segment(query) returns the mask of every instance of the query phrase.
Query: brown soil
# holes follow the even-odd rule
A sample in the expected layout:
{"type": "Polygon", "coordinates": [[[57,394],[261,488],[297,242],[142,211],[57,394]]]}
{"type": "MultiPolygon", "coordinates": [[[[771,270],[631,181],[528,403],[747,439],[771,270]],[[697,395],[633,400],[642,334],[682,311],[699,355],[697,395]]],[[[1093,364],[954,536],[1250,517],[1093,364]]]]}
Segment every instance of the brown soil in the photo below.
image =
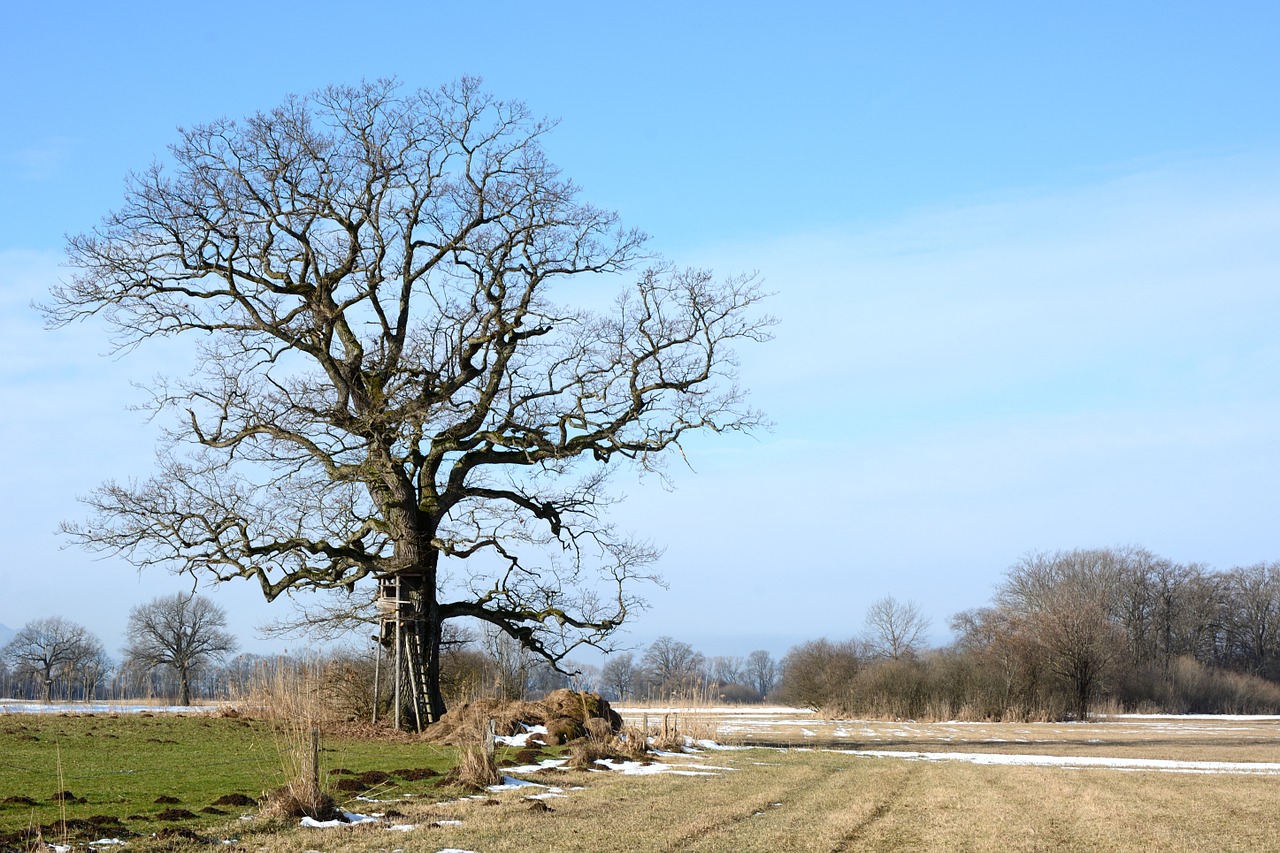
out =
{"type": "Polygon", "coordinates": [[[154,817],[159,820],[171,821],[188,820],[196,819],[197,815],[187,809],[177,808],[171,808],[160,812],[154,817]]]}
{"type": "Polygon", "coordinates": [[[214,801],[213,806],[254,806],[258,804],[256,800],[240,793],[231,793],[225,795],[214,801]]]}

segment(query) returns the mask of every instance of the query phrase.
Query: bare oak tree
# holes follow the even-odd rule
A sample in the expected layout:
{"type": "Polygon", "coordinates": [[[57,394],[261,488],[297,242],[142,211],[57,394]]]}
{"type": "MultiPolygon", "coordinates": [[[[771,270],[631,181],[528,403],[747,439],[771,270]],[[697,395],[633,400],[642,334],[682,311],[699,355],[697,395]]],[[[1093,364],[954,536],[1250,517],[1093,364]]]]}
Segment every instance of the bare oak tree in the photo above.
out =
{"type": "Polygon", "coordinates": [[[611,654],[601,669],[600,681],[602,689],[607,692],[608,698],[623,701],[633,698],[636,682],[640,673],[631,651],[611,654]]]}
{"type": "Polygon", "coordinates": [[[1046,669],[1058,677],[1069,695],[1072,712],[1078,720],[1084,720],[1124,646],[1124,633],[1110,614],[1127,552],[1121,549],[1076,549],[1068,551],[1028,554],[1010,567],[995,599],[1016,621],[1026,637],[1039,649],[1046,669]]]}
{"type": "Polygon", "coordinates": [[[704,656],[686,642],[676,640],[669,636],[661,636],[645,650],[641,663],[652,686],[663,697],[673,694],[683,695],[695,688],[703,678],[704,656]]]}
{"type": "Polygon", "coordinates": [[[554,663],[582,643],[603,645],[638,602],[632,581],[651,577],[657,548],[616,531],[607,519],[607,476],[621,459],[651,471],[692,432],[751,429],[763,421],[743,400],[731,345],[766,339],[771,320],[754,312],[762,293],[754,279],[677,269],[646,254],[644,234],[620,227],[616,215],[579,202],[577,189],[545,156],[539,141],[548,128],[518,103],[496,100],[465,79],[438,89],[403,93],[392,81],[330,87],[242,121],[221,120],[183,130],[168,159],[128,179],[124,204],[92,232],[69,238],[69,257],[78,273],[54,291],[45,313],[55,327],[95,314],[104,317],[124,350],[156,337],[187,336],[198,342],[199,365],[189,377],[154,383],[154,410],[171,416],[156,475],[136,482],[104,484],[91,498],[92,518],[65,530],[85,546],[217,581],[252,579],[269,599],[302,589],[337,589],[380,580],[396,582],[408,664],[406,722],[429,723],[445,712],[440,685],[440,637],[445,621],[466,616],[492,624],[554,663]],[[601,314],[572,305],[599,302],[594,290],[628,270],[632,281],[601,314]]]}
{"type": "Polygon", "coordinates": [[[164,666],[172,670],[179,684],[179,705],[191,705],[191,682],[193,674],[202,667],[219,660],[236,649],[237,643],[233,635],[224,630],[227,622],[225,611],[207,598],[177,593],[170,596],[162,596],[132,609],[126,629],[127,647],[125,651],[126,662],[142,670],[149,670],[164,666]]]}
{"type": "MultiPolygon", "coordinates": [[[[95,683],[109,666],[102,643],[83,626],[60,617],[55,616],[35,619],[23,626],[0,652],[12,667],[16,676],[29,679],[39,684],[43,703],[52,701],[54,682],[64,682],[69,688],[73,682],[91,680],[95,683]]],[[[92,684],[85,683],[86,696],[92,692],[92,684]]]]}
{"type": "Polygon", "coordinates": [[[777,682],[779,667],[768,651],[762,649],[753,651],[746,657],[745,674],[749,684],[763,697],[767,697],[773,690],[777,682]]]}
{"type": "Polygon", "coordinates": [[[923,642],[930,623],[915,602],[899,602],[890,595],[874,602],[868,609],[865,619],[869,634],[868,640],[876,654],[887,659],[897,660],[914,656],[923,642]]]}

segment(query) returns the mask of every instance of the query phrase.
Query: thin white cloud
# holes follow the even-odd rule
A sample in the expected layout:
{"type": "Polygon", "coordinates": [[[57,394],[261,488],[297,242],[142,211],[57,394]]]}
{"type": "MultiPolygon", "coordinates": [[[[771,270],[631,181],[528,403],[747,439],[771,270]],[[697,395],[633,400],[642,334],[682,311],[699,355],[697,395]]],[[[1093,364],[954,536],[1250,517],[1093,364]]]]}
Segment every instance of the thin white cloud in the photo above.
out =
{"type": "Polygon", "coordinates": [[[779,426],[756,447],[745,441],[693,455],[699,471],[651,511],[666,512],[667,572],[674,590],[660,608],[674,625],[695,617],[679,604],[700,584],[767,594],[772,610],[813,626],[810,633],[839,635],[852,601],[889,594],[923,600],[938,627],[957,610],[983,603],[1004,568],[1027,550],[1137,542],[1175,559],[1229,566],[1280,555],[1270,497],[1280,473],[1280,341],[1274,331],[1280,305],[1280,172],[1273,157],[1243,156],[1181,164],[1092,186],[1028,194],[925,212],[883,225],[784,237],[771,244],[716,248],[692,260],[722,269],[759,268],[778,294],[770,308],[784,321],[775,343],[744,353],[744,379],[779,426]]]}
{"type": "Polygon", "coordinates": [[[19,180],[35,182],[42,182],[51,180],[61,175],[65,164],[72,155],[75,145],[75,140],[65,136],[53,136],[44,138],[6,153],[4,160],[8,163],[10,173],[19,180]]]}

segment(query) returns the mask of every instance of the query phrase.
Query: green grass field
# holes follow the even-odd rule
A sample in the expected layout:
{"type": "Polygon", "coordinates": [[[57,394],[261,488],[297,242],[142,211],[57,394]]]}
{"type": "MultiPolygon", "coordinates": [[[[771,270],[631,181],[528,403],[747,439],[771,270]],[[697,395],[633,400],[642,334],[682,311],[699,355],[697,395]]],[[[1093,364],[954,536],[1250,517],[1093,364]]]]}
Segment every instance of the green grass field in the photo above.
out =
{"type": "MultiPolygon", "coordinates": [[[[40,825],[43,836],[61,837],[64,820],[73,827],[72,836],[148,835],[180,827],[204,833],[256,809],[248,803],[285,784],[288,768],[304,759],[298,737],[270,723],[232,717],[122,714],[118,715],[13,715],[0,717],[0,838],[40,825]]],[[[321,772],[340,803],[370,790],[357,779],[371,771],[381,771],[365,779],[374,795],[391,797],[432,793],[439,774],[453,765],[453,750],[406,737],[386,740],[328,734],[322,738],[321,772]]]]}

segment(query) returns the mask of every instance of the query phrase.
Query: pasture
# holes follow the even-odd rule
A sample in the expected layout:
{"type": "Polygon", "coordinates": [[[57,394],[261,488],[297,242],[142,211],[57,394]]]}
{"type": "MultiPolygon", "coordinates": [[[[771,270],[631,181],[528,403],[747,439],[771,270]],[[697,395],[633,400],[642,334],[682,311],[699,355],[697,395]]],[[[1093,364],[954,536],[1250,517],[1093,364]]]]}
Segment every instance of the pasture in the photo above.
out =
{"type": "Polygon", "coordinates": [[[96,840],[123,840],[120,850],[137,850],[354,851],[428,850],[523,851],[1160,850],[1252,850],[1270,848],[1280,833],[1280,720],[1272,718],[1111,718],[1085,724],[1016,724],[825,721],[791,709],[648,709],[620,709],[629,722],[666,723],[731,746],[657,757],[657,763],[590,772],[528,767],[507,771],[527,784],[473,795],[436,783],[453,761],[452,751],[409,736],[351,731],[325,733],[320,761],[327,783],[345,810],[371,818],[363,824],[316,829],[258,815],[254,806],[213,805],[232,793],[251,799],[282,782],[291,744],[268,722],[213,716],[2,716],[0,728],[0,836],[34,825],[102,828],[102,834],[66,832],[77,851],[96,840]]]}

